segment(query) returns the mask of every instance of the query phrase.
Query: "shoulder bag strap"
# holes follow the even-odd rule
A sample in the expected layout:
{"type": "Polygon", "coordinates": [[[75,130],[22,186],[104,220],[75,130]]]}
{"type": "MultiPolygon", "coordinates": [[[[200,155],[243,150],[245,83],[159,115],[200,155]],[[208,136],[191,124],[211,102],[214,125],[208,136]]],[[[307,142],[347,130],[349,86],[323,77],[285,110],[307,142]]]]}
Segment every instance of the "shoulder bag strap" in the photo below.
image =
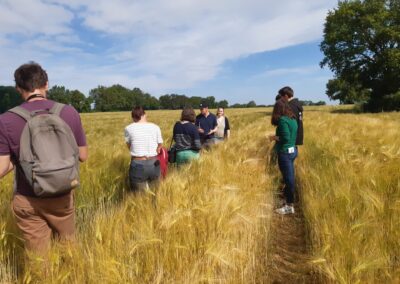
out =
{"type": "Polygon", "coordinates": [[[51,109],[50,108],[49,113],[55,114],[59,116],[60,116],[60,114],[65,105],[57,102],[55,102],[51,109]]]}
{"type": "Polygon", "coordinates": [[[17,106],[7,111],[16,114],[24,119],[24,120],[29,121],[32,117],[31,112],[25,109],[20,106],[17,106]]]}

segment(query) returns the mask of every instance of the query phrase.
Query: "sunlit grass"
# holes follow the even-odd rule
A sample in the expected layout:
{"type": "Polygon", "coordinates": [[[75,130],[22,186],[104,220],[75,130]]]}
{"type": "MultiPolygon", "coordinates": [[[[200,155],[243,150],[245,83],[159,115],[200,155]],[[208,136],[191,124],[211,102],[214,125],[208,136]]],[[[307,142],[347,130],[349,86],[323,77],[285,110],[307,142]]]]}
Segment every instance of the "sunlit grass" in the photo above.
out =
{"type": "Polygon", "coordinates": [[[378,283],[398,281],[400,276],[399,265],[400,241],[400,117],[399,113],[383,114],[334,114],[323,111],[307,112],[305,124],[306,133],[305,145],[298,161],[299,174],[301,178],[302,201],[313,247],[314,263],[323,274],[334,282],[349,283],[360,283],[373,282],[378,283]]]}
{"type": "MultiPolygon", "coordinates": [[[[73,246],[59,244],[54,246],[45,265],[46,269],[36,269],[44,264],[40,259],[28,266],[20,267],[20,273],[10,270],[18,264],[14,260],[4,272],[12,279],[22,279],[26,282],[55,283],[63,282],[72,283],[193,283],[204,282],[243,283],[254,282],[265,273],[261,266],[267,254],[266,244],[260,241],[267,238],[271,204],[270,181],[266,174],[264,161],[269,145],[264,144],[267,126],[266,111],[239,110],[231,113],[231,123],[233,127],[233,139],[202,155],[201,159],[178,170],[172,169],[168,177],[156,191],[156,204],[152,192],[134,196],[127,194],[127,177],[130,158],[123,137],[123,129],[131,121],[129,113],[86,114],[82,116],[89,144],[90,159],[81,168],[82,186],[76,193],[78,240],[73,246]]],[[[179,119],[179,111],[148,112],[148,119],[160,125],[166,145],[170,141],[174,122],[179,119]]],[[[13,221],[7,210],[3,210],[7,225],[12,227],[13,221]]],[[[1,184],[6,188],[11,187],[11,178],[1,184]]],[[[9,202],[11,195],[2,197],[4,203],[9,202]]],[[[19,257],[23,259],[23,252],[19,249],[19,257]]],[[[23,243],[14,240],[20,248],[23,243]]],[[[3,249],[5,255],[10,253],[3,249]]],[[[11,236],[7,239],[16,239],[11,236]]]]}
{"type": "MultiPolygon", "coordinates": [[[[201,159],[179,170],[171,169],[168,177],[155,192],[134,196],[127,193],[129,154],[123,139],[123,128],[131,122],[129,113],[98,113],[81,115],[89,144],[90,159],[81,167],[82,187],[76,191],[77,225],[77,240],[74,245],[54,244],[47,261],[36,259],[29,265],[25,264],[23,246],[10,211],[12,175],[0,182],[0,282],[57,283],[264,283],[269,281],[267,271],[269,228],[273,210],[272,193],[277,186],[278,170],[269,161],[271,145],[265,137],[274,130],[269,121],[270,109],[227,109],[232,127],[232,139],[203,154],[201,159]]],[[[399,257],[400,247],[400,115],[396,113],[368,114],[352,114],[350,107],[308,107],[305,112],[305,145],[300,147],[299,157],[296,161],[297,178],[310,241],[310,262],[318,273],[321,282],[362,283],[395,283],[400,281],[399,257]]],[[[179,119],[179,111],[150,111],[147,119],[160,125],[166,146],[170,144],[173,124],[179,119]]]]}

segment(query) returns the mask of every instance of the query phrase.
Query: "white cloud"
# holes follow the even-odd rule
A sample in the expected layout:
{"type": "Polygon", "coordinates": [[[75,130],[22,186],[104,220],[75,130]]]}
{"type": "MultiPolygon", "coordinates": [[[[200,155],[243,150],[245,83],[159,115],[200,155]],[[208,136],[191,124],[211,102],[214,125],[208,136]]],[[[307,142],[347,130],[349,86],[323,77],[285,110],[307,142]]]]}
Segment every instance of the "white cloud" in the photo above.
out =
{"type": "Polygon", "coordinates": [[[316,65],[312,65],[310,66],[306,66],[290,68],[285,68],[271,69],[264,72],[260,74],[258,74],[253,78],[263,78],[280,76],[285,75],[308,75],[319,72],[320,68],[316,65]]]}
{"type": "MultiPolygon", "coordinates": [[[[259,52],[268,51],[320,39],[322,32],[322,25],[328,9],[336,5],[336,0],[314,0],[306,1],[284,0],[279,1],[257,0],[248,1],[242,0],[199,1],[193,0],[156,0],[152,1],[108,0],[0,0],[0,33],[5,36],[0,37],[0,43],[4,42],[0,48],[0,62],[3,67],[5,63],[13,68],[27,58],[40,62],[50,70],[57,70],[57,75],[49,74],[50,78],[62,75],[70,85],[75,85],[83,90],[87,90],[101,84],[120,83],[129,86],[138,86],[149,91],[159,93],[172,88],[186,88],[215,77],[224,62],[259,52]],[[74,18],[79,20],[86,33],[96,33],[94,37],[101,38],[106,44],[107,48],[98,50],[91,40],[78,35],[78,31],[73,28],[80,24],[73,23],[74,18]],[[69,70],[81,75],[68,75],[69,70]],[[62,70],[57,69],[60,64],[67,67],[62,70]]],[[[0,71],[0,79],[7,74],[3,72],[14,72],[11,68],[0,71]]]]}
{"type": "Polygon", "coordinates": [[[0,2],[0,32],[4,34],[22,34],[28,36],[34,36],[35,34],[58,35],[56,34],[70,33],[71,29],[68,27],[68,23],[72,20],[73,14],[60,6],[43,2],[38,0],[4,0],[0,2]]]}

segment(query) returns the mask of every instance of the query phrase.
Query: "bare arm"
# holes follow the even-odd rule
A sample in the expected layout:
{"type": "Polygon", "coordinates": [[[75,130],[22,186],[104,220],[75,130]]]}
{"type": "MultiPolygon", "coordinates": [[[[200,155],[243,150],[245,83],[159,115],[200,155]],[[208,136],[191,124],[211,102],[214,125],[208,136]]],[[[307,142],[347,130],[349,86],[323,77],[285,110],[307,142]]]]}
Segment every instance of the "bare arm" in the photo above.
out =
{"type": "Polygon", "coordinates": [[[87,160],[88,156],[88,147],[86,146],[82,146],[80,147],[79,148],[79,158],[80,162],[83,162],[87,160]]]}
{"type": "Polygon", "coordinates": [[[162,143],[158,143],[157,152],[157,154],[159,154],[161,150],[162,147],[162,143]]]}
{"type": "Polygon", "coordinates": [[[14,169],[13,165],[10,159],[10,155],[3,155],[5,156],[0,156],[0,178],[2,178],[6,175],[11,171],[14,169]]]}
{"type": "Polygon", "coordinates": [[[210,134],[215,133],[217,132],[218,126],[218,125],[213,129],[211,130],[210,134]]]}
{"type": "Polygon", "coordinates": [[[228,128],[227,133],[227,134],[226,138],[230,138],[230,130],[228,128]]]}

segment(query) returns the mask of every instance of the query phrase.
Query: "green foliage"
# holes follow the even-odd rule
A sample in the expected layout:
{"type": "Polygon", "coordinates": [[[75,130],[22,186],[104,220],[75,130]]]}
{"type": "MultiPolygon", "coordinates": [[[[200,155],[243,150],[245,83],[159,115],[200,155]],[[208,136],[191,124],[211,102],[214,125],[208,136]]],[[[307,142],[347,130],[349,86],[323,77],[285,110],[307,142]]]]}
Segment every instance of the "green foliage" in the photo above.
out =
{"type": "Polygon", "coordinates": [[[237,103],[230,106],[230,107],[235,108],[248,108],[257,107],[257,105],[253,100],[251,101],[247,102],[249,103],[241,104],[237,103]]]}
{"type": "Polygon", "coordinates": [[[100,86],[96,88],[91,90],[89,96],[95,104],[95,111],[127,111],[131,110],[133,106],[140,105],[147,109],[159,109],[159,104],[158,100],[154,97],[147,93],[143,93],[139,88],[135,88],[131,90],[120,85],[115,85],[108,87],[100,86]]]}
{"type": "Polygon", "coordinates": [[[48,92],[47,97],[52,100],[65,104],[69,104],[70,103],[69,92],[64,86],[60,86],[54,85],[48,92]]]}
{"type": "Polygon", "coordinates": [[[22,101],[21,97],[14,87],[10,86],[0,86],[0,113],[6,112],[8,110],[15,106],[19,105],[22,101]]]}
{"type": "MultiPolygon", "coordinates": [[[[48,92],[47,97],[52,100],[73,106],[79,112],[90,112],[92,109],[91,105],[94,105],[94,110],[99,112],[118,111],[130,111],[133,106],[141,105],[147,110],[168,109],[181,109],[185,107],[190,107],[197,109],[201,103],[207,103],[211,109],[220,106],[226,108],[230,105],[227,100],[217,101],[212,95],[204,98],[198,96],[188,97],[186,95],[172,94],[167,94],[162,96],[158,99],[145,92],[138,88],[129,89],[121,85],[117,84],[109,87],[100,86],[91,90],[88,98],[78,90],[69,90],[63,86],[53,86],[48,92]]],[[[21,103],[22,100],[14,87],[8,87],[0,86],[0,113],[4,112],[10,108],[21,103]]],[[[245,104],[239,107],[251,107],[256,106],[255,102],[251,101],[249,106],[245,104]]]]}
{"type": "Polygon", "coordinates": [[[383,99],[383,105],[382,103],[383,109],[384,111],[393,110],[400,111],[400,91],[395,94],[386,96],[383,99]]]}
{"type": "MultiPolygon", "coordinates": [[[[181,109],[188,106],[196,107],[191,104],[191,103],[189,98],[184,95],[172,94],[167,94],[159,97],[161,98],[159,98],[161,108],[166,109],[181,109]]],[[[198,106],[197,104],[196,109],[198,106]]]]}
{"type": "Polygon", "coordinates": [[[251,100],[253,101],[251,101],[248,103],[247,103],[246,107],[251,108],[251,107],[255,107],[258,105],[254,102],[256,101],[251,100]]]}
{"type": "Polygon", "coordinates": [[[321,67],[327,66],[335,73],[335,79],[330,81],[327,85],[327,95],[332,99],[338,99],[342,102],[356,102],[367,100],[372,112],[382,108],[383,97],[394,94],[400,90],[400,0],[357,0],[355,1],[340,1],[337,8],[329,12],[325,22],[324,37],[320,47],[325,56],[321,63],[321,67]]]}
{"type": "Polygon", "coordinates": [[[91,104],[92,99],[90,98],[86,98],[80,91],[76,90],[71,91],[67,89],[63,86],[59,86],[55,85],[48,92],[47,97],[52,100],[65,104],[71,105],[72,106],[79,112],[90,112],[91,110],[90,104],[91,104]]]}
{"type": "Polygon", "coordinates": [[[224,100],[220,101],[221,102],[216,101],[214,96],[209,96],[205,98],[199,97],[198,96],[188,97],[184,95],[172,94],[167,94],[159,97],[160,104],[161,109],[181,109],[185,107],[191,107],[197,109],[201,103],[207,103],[210,108],[217,108],[219,105],[225,108],[228,107],[228,101],[224,100]]]}
{"type": "Polygon", "coordinates": [[[299,101],[301,105],[306,106],[321,106],[326,105],[326,102],[324,101],[313,102],[313,101],[306,100],[304,101],[299,101]]]}
{"type": "Polygon", "coordinates": [[[326,93],[330,98],[335,100],[339,100],[341,104],[351,104],[355,102],[364,102],[368,100],[370,96],[370,90],[361,88],[363,87],[355,82],[352,84],[344,80],[340,79],[330,79],[327,84],[327,89],[326,93]]]}
{"type": "Polygon", "coordinates": [[[218,107],[228,108],[229,104],[227,100],[223,100],[219,102],[218,107]]]}
{"type": "Polygon", "coordinates": [[[370,110],[372,109],[375,111],[400,111],[400,91],[395,94],[385,96],[381,98],[380,97],[378,102],[377,99],[369,101],[368,103],[363,106],[366,110],[370,110]],[[379,108],[376,107],[379,106],[379,108]]]}

